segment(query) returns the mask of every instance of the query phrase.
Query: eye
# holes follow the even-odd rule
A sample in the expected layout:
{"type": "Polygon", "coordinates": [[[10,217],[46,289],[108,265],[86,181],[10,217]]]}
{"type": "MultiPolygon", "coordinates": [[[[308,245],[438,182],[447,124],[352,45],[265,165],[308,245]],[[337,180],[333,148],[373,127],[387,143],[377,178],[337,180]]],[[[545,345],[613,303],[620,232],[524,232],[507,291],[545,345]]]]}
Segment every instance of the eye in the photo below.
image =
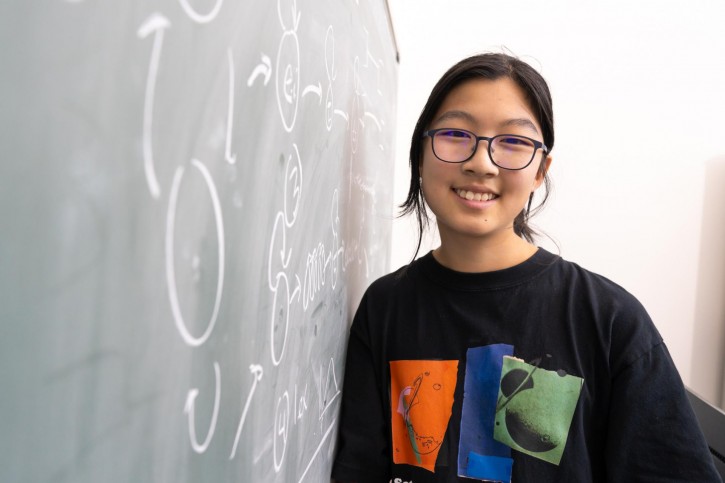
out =
{"type": "Polygon", "coordinates": [[[513,147],[533,147],[534,143],[530,140],[525,138],[514,136],[505,136],[498,138],[498,143],[508,146],[513,147]]]}
{"type": "Polygon", "coordinates": [[[466,131],[455,129],[444,129],[437,132],[436,135],[442,138],[451,139],[461,139],[463,140],[472,138],[471,134],[466,131]]]}

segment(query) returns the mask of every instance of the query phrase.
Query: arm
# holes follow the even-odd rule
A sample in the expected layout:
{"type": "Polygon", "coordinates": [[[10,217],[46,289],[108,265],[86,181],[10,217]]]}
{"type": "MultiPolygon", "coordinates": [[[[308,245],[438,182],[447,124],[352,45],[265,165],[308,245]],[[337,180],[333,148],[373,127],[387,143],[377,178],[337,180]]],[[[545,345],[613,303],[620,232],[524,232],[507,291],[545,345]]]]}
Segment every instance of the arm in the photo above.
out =
{"type": "Polygon", "coordinates": [[[363,298],[352,328],[348,346],[344,379],[338,441],[338,451],[331,476],[338,481],[377,482],[389,480],[390,460],[383,398],[387,391],[382,391],[381,384],[380,364],[376,364],[365,325],[367,318],[366,298],[363,298]]]}
{"type": "Polygon", "coordinates": [[[607,480],[614,482],[628,481],[709,482],[720,482],[705,441],[689,403],[682,382],[664,343],[660,343],[617,373],[613,378],[606,449],[607,463],[607,480]]]}

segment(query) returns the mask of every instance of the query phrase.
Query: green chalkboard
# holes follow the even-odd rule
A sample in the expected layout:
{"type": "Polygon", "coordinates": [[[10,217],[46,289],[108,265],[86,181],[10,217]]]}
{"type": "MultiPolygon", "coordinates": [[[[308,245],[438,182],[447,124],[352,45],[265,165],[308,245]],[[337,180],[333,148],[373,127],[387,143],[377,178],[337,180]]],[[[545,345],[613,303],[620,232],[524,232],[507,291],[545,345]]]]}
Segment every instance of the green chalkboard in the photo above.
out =
{"type": "Polygon", "coordinates": [[[373,0],[155,0],[6,0],[0,8],[0,482],[326,482],[334,453],[346,339],[351,317],[366,285],[387,270],[393,205],[392,184],[397,67],[396,50],[385,1],[373,0]]]}

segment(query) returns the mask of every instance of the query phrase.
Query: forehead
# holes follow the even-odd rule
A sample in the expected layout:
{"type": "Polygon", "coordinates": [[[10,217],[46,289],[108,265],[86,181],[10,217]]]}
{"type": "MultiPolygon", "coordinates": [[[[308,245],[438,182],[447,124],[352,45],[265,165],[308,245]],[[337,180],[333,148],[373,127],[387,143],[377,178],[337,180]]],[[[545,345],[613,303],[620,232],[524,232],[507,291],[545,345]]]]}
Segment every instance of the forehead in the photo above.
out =
{"type": "Polygon", "coordinates": [[[484,127],[505,124],[511,124],[512,120],[529,120],[537,132],[541,132],[539,123],[523,90],[511,78],[500,78],[495,80],[481,79],[474,79],[463,82],[451,90],[444,99],[434,117],[432,123],[436,124],[451,119],[457,119],[477,127],[484,127]]]}

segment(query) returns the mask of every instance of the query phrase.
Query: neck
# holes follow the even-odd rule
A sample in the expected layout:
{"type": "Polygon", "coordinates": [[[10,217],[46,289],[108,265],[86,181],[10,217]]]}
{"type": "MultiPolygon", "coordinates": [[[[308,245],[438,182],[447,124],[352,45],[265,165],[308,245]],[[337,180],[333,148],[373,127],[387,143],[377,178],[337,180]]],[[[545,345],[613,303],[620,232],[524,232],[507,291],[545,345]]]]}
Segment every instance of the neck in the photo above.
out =
{"type": "Polygon", "coordinates": [[[537,247],[522,239],[511,232],[495,238],[491,237],[484,239],[473,237],[448,237],[441,233],[441,246],[433,251],[433,255],[437,261],[448,268],[456,271],[473,273],[494,271],[512,267],[521,263],[528,259],[537,251],[537,247]]]}

